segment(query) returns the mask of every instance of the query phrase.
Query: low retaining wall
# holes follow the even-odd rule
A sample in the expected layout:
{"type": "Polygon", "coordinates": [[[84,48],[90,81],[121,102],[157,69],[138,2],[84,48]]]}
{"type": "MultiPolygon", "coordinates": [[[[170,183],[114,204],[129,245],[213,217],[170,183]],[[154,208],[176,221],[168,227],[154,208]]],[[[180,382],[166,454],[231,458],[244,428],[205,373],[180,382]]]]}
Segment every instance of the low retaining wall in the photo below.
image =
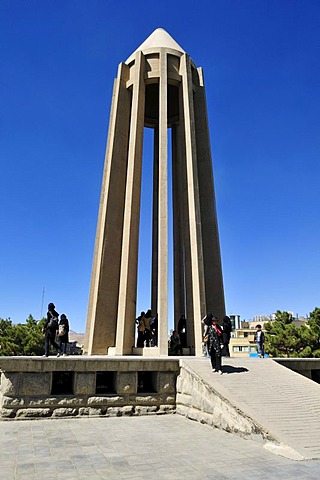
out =
{"type": "Polygon", "coordinates": [[[202,380],[202,378],[187,365],[181,362],[180,374],[177,383],[177,389],[176,412],[188,418],[204,424],[243,436],[260,436],[263,441],[269,438],[268,433],[254,423],[251,419],[238,409],[226,398],[220,395],[213,387],[202,380]]]}
{"type": "Polygon", "coordinates": [[[49,417],[84,416],[112,416],[157,414],[174,412],[176,407],[176,380],[179,373],[179,359],[155,359],[118,357],[76,357],[48,358],[26,357],[0,357],[0,419],[15,419],[49,417]]]}
{"type": "Polygon", "coordinates": [[[282,365],[320,384],[320,358],[274,358],[273,360],[282,365]]]}

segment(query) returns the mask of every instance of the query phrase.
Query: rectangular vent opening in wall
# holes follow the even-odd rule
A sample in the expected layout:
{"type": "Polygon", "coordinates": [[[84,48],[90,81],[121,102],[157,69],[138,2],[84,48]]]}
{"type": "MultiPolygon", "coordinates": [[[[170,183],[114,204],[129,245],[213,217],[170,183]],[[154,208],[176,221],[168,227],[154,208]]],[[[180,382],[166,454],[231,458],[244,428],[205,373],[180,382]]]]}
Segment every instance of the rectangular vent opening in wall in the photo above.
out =
{"type": "Polygon", "coordinates": [[[96,375],[96,394],[114,394],[116,393],[115,384],[115,378],[116,372],[111,371],[109,372],[97,372],[96,375]]]}
{"type": "Polygon", "coordinates": [[[156,378],[157,372],[138,372],[138,393],[156,393],[156,378]]]}
{"type": "Polygon", "coordinates": [[[56,372],[52,372],[52,383],[51,394],[54,395],[73,395],[74,393],[74,372],[65,372],[60,371],[56,372]]]}

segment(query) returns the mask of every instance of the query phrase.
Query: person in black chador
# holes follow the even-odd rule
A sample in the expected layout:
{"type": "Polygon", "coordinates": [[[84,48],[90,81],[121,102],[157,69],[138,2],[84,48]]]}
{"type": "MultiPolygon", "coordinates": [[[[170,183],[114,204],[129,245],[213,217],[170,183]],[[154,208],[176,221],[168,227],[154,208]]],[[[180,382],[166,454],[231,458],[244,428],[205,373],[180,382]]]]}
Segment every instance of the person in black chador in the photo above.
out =
{"type": "Polygon", "coordinates": [[[222,326],[223,330],[223,337],[222,335],[223,341],[223,350],[222,354],[227,357],[230,357],[229,345],[231,336],[232,327],[230,318],[228,316],[224,316],[223,318],[223,322],[222,326]]]}
{"type": "Polygon", "coordinates": [[[181,341],[180,340],[177,330],[173,330],[172,334],[170,338],[169,350],[169,354],[173,355],[177,355],[182,353],[181,341]]]}
{"type": "Polygon", "coordinates": [[[209,337],[209,349],[211,361],[212,369],[213,372],[217,372],[222,375],[221,364],[221,346],[222,332],[217,322],[217,317],[212,317],[212,323],[209,327],[208,331],[209,337]]]}
{"type": "Polygon", "coordinates": [[[61,314],[59,324],[59,333],[60,347],[62,351],[63,355],[67,355],[66,351],[68,342],[69,342],[69,323],[68,319],[65,314],[61,314]]]}
{"type": "Polygon", "coordinates": [[[180,338],[182,348],[186,348],[187,346],[186,327],[186,320],[185,315],[181,315],[181,316],[178,322],[178,334],[180,338]]]}
{"type": "Polygon", "coordinates": [[[43,356],[48,357],[49,353],[50,343],[57,351],[57,358],[62,354],[61,350],[59,346],[55,341],[56,336],[58,328],[58,320],[59,314],[55,310],[55,306],[53,303],[49,303],[48,306],[47,319],[45,323],[43,328],[43,332],[45,335],[45,352],[43,356]]]}
{"type": "Polygon", "coordinates": [[[148,309],[144,317],[144,322],[145,326],[144,337],[145,345],[146,347],[150,347],[150,342],[152,334],[151,327],[152,329],[152,323],[153,317],[150,309],[148,309]]]}

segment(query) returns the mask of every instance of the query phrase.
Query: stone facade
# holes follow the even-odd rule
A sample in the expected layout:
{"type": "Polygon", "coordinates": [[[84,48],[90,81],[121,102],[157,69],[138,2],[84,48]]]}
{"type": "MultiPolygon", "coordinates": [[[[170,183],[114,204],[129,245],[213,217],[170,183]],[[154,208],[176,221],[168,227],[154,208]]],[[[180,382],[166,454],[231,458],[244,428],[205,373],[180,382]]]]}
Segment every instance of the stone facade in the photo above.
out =
{"type": "Polygon", "coordinates": [[[177,392],[176,409],[177,413],[199,422],[231,432],[237,433],[244,436],[259,435],[263,438],[267,438],[267,433],[262,429],[257,427],[251,419],[238,410],[234,408],[234,406],[228,399],[223,397],[196,374],[186,366],[182,366],[177,383],[177,392]]]}
{"type": "Polygon", "coordinates": [[[159,414],[175,412],[176,390],[176,381],[179,371],[179,360],[120,359],[93,358],[39,359],[30,357],[0,358],[0,409],[0,418],[5,419],[14,418],[18,419],[25,418],[83,416],[110,416],[159,414]]]}

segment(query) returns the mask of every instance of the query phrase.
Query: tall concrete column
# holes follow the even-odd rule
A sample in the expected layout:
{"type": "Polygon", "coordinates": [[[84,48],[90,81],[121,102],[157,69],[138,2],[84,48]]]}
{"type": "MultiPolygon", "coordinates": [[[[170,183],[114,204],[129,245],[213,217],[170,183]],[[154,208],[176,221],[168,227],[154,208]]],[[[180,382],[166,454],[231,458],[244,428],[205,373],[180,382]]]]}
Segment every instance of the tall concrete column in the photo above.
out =
{"type": "Polygon", "coordinates": [[[137,279],[137,267],[139,232],[140,206],[141,177],[142,161],[142,146],[143,140],[145,95],[144,74],[144,58],[141,52],[137,52],[135,58],[135,66],[134,79],[132,89],[132,99],[130,133],[128,151],[128,156],[123,230],[119,293],[117,323],[116,346],[116,355],[131,354],[134,346],[134,332],[135,326],[134,321],[136,313],[137,279]]]}
{"type": "Polygon", "coordinates": [[[129,67],[122,63],[118,70],[118,76],[114,83],[113,95],[106,153],[95,246],[88,311],[84,349],[86,354],[106,354],[109,347],[115,346],[116,321],[117,317],[120,274],[120,266],[123,223],[123,214],[126,186],[127,153],[129,141],[129,129],[131,102],[131,92],[125,87],[129,77],[129,67]],[[100,294],[108,291],[108,295],[100,294]]]}
{"type": "Polygon", "coordinates": [[[205,310],[204,272],[203,259],[201,221],[198,176],[196,143],[193,98],[193,90],[191,69],[189,60],[186,54],[181,59],[181,66],[183,97],[184,123],[186,140],[186,169],[188,189],[188,221],[190,240],[191,278],[192,288],[193,311],[189,313],[193,316],[195,343],[194,347],[196,355],[201,355],[202,350],[201,323],[200,321],[205,310]]]}
{"type": "Polygon", "coordinates": [[[173,250],[174,273],[174,319],[175,329],[177,329],[179,317],[186,312],[185,299],[185,256],[184,233],[184,217],[182,184],[183,174],[181,155],[181,139],[179,135],[179,127],[175,124],[172,128],[172,165],[173,211],[173,250]]]}
{"type": "Polygon", "coordinates": [[[207,311],[212,312],[218,319],[222,319],[225,314],[224,291],[223,287],[219,237],[215,197],[213,173],[208,121],[204,80],[202,68],[198,68],[197,83],[197,87],[194,99],[194,110],[196,130],[196,138],[198,178],[200,197],[201,221],[203,249],[204,280],[204,284],[206,299],[207,311]]]}
{"type": "Polygon", "coordinates": [[[168,114],[167,101],[167,54],[164,49],[160,49],[160,68],[159,91],[159,180],[158,227],[158,346],[160,355],[168,355],[168,131],[168,123],[167,118],[168,114]]]}
{"type": "Polygon", "coordinates": [[[158,124],[154,129],[154,151],[153,174],[153,194],[152,227],[152,256],[151,279],[151,309],[153,314],[156,315],[158,311],[158,225],[159,221],[158,216],[159,190],[159,129],[158,124]]]}

